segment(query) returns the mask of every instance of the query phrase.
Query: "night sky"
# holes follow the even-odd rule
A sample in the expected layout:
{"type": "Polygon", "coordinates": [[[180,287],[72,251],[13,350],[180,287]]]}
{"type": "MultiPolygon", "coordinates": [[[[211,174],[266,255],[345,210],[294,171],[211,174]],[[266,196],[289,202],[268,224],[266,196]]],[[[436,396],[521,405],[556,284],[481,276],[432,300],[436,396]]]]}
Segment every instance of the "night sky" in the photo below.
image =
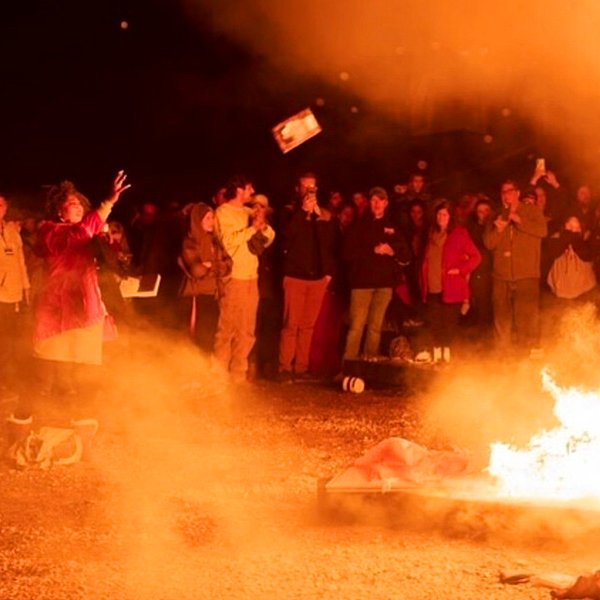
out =
{"type": "Polygon", "coordinates": [[[2,91],[0,102],[2,153],[1,186],[14,196],[35,196],[42,185],[68,178],[95,199],[118,168],[126,169],[134,186],[127,202],[178,200],[182,202],[205,200],[231,173],[245,172],[255,179],[257,189],[274,195],[274,203],[283,202],[293,186],[293,177],[302,169],[317,170],[327,190],[337,186],[348,192],[354,187],[382,184],[389,186],[406,177],[416,159],[427,159],[434,169],[429,175],[456,189],[464,183],[459,168],[476,181],[486,179],[498,161],[477,135],[457,131],[439,138],[410,138],[399,123],[393,123],[336,85],[279,69],[265,57],[249,50],[201,18],[192,22],[176,1],[140,0],[65,0],[42,2],[21,0],[0,9],[2,33],[0,37],[2,91]],[[312,106],[325,131],[287,155],[281,154],[269,131],[276,123],[306,106],[312,106]],[[317,97],[328,98],[324,107],[314,107],[317,97]]]}

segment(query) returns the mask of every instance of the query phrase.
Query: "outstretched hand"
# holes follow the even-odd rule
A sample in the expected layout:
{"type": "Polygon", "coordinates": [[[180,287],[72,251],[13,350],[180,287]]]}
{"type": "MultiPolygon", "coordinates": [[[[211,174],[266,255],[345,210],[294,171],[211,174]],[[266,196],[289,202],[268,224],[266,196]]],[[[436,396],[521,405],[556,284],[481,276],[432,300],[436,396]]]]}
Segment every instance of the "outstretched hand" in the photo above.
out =
{"type": "Polygon", "coordinates": [[[127,176],[123,170],[119,170],[113,182],[112,189],[112,193],[108,200],[109,202],[113,203],[117,202],[122,192],[123,192],[131,187],[131,184],[127,184],[125,183],[127,176]]]}

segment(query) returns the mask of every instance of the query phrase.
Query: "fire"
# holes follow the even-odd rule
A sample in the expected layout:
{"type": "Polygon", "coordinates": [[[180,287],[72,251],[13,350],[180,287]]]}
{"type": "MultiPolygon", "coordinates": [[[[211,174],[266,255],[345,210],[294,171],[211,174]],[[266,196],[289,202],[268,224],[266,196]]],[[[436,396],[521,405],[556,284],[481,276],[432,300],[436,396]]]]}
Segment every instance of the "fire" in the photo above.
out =
{"type": "Polygon", "coordinates": [[[553,429],[533,436],[524,450],[507,444],[498,442],[491,444],[491,455],[488,472],[496,478],[499,496],[515,498],[540,498],[549,500],[600,499],[600,390],[588,391],[573,387],[563,389],[557,385],[546,370],[541,372],[543,389],[550,393],[555,400],[554,413],[560,424],[553,429]]]}

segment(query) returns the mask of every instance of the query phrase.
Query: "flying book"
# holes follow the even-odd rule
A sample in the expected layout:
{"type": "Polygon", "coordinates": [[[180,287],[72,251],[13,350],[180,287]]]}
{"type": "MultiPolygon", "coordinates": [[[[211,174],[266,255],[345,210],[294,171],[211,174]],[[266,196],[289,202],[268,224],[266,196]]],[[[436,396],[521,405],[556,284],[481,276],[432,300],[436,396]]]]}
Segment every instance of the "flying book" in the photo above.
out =
{"type": "Polygon", "coordinates": [[[160,274],[149,274],[138,277],[128,277],[122,280],[119,286],[121,294],[123,298],[135,298],[156,297],[159,289],[161,278],[160,274]]]}
{"type": "Polygon", "coordinates": [[[272,130],[273,135],[282,152],[286,153],[318,134],[322,130],[311,109],[308,108],[301,111],[276,125],[272,130]]]}

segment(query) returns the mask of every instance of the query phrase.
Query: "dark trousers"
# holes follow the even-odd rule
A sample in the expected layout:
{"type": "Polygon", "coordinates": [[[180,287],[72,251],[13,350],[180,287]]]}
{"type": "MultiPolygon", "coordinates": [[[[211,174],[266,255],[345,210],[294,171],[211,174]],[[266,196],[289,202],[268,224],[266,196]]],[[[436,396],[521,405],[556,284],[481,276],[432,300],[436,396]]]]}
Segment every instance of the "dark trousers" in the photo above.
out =
{"type": "Polygon", "coordinates": [[[469,283],[471,295],[470,302],[471,306],[470,310],[471,316],[470,320],[471,324],[481,329],[491,326],[493,321],[492,298],[492,278],[490,273],[472,275],[469,283]]]}
{"type": "Polygon", "coordinates": [[[528,278],[514,281],[505,281],[494,278],[493,287],[494,324],[498,347],[502,351],[508,350],[512,346],[513,336],[517,347],[521,349],[529,349],[539,346],[540,330],[540,318],[539,311],[540,297],[539,278],[528,278]]]}
{"type": "Polygon", "coordinates": [[[444,303],[442,300],[442,293],[427,295],[427,311],[431,335],[431,342],[432,346],[450,347],[456,338],[459,323],[461,303],[444,303]]]}
{"type": "MultiPolygon", "coordinates": [[[[195,297],[196,309],[195,329],[191,334],[198,347],[208,355],[212,354],[219,316],[219,306],[217,298],[213,295],[199,295],[195,297]]],[[[189,302],[189,307],[191,312],[192,299],[190,297],[189,302]]]]}

